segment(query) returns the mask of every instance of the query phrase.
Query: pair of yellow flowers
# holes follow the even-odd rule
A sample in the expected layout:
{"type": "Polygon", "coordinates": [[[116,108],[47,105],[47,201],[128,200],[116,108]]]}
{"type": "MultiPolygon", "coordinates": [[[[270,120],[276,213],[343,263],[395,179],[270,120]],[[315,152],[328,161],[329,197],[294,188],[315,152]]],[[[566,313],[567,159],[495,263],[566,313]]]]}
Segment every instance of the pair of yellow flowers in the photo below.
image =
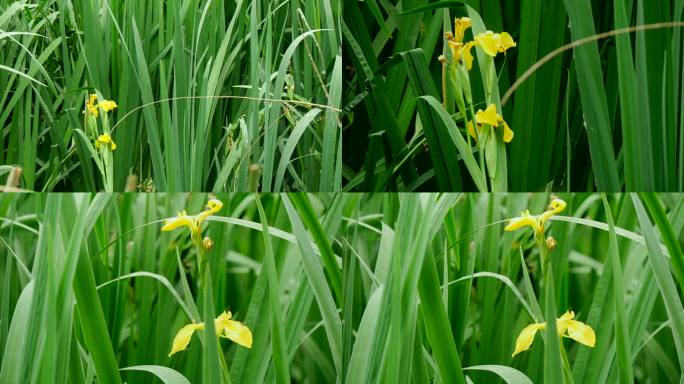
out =
{"type": "MultiPolygon", "coordinates": [[[[489,56],[494,57],[500,53],[504,53],[509,49],[517,46],[510,34],[506,32],[496,33],[489,31],[475,35],[473,41],[463,42],[466,30],[471,27],[471,19],[467,17],[455,18],[455,34],[447,33],[446,37],[450,48],[452,52],[453,59],[459,62],[464,62],[468,70],[472,70],[473,57],[471,49],[477,45],[489,56]]],[[[513,140],[514,134],[506,122],[501,115],[497,113],[497,109],[495,104],[489,104],[485,110],[479,110],[475,116],[479,133],[483,124],[495,127],[503,126],[504,131],[503,135],[503,139],[506,144],[513,140]]],[[[479,135],[475,131],[474,123],[469,121],[467,124],[467,131],[476,141],[479,135]]]]}
{"type": "MultiPolygon", "coordinates": [[[[84,113],[97,118],[99,115],[99,109],[101,109],[105,112],[111,111],[118,107],[116,103],[112,100],[104,100],[96,104],[97,98],[97,94],[90,94],[89,98],[86,102],[84,113]]],[[[98,136],[95,142],[96,149],[104,148],[108,146],[113,152],[117,147],[109,133],[105,133],[98,136]]]]}
{"type": "Polygon", "coordinates": [[[101,109],[105,112],[111,111],[117,108],[117,104],[112,100],[104,100],[96,104],[97,98],[97,94],[90,94],[89,98],[86,102],[86,107],[84,112],[95,117],[99,117],[99,109],[101,109]]]}
{"type": "Polygon", "coordinates": [[[455,34],[446,33],[446,37],[450,46],[454,60],[461,62],[465,62],[467,69],[471,71],[474,58],[470,50],[476,46],[480,46],[487,55],[494,57],[501,53],[505,53],[508,49],[518,46],[508,32],[495,33],[489,30],[474,36],[474,41],[463,42],[466,30],[472,26],[471,19],[467,17],[455,18],[455,34]]]}
{"type": "MultiPolygon", "coordinates": [[[[200,241],[201,237],[201,225],[208,217],[216,213],[222,209],[223,203],[217,199],[210,199],[204,210],[196,215],[189,215],[184,211],[180,212],[177,216],[166,220],[164,226],[160,229],[163,231],[171,231],[183,227],[187,227],[190,231],[194,241],[200,241]]],[[[240,322],[232,320],[232,315],[230,311],[225,311],[214,320],[214,326],[217,337],[222,337],[227,338],[238,344],[248,348],[252,348],[252,334],[250,330],[247,326],[240,322]]],[[[205,329],[205,323],[193,323],[183,326],[177,333],[173,341],[172,349],[168,356],[170,356],[187,348],[195,331],[205,329]]]]}
{"type": "MultiPolygon", "coordinates": [[[[564,210],[567,206],[566,202],[560,199],[553,199],[547,210],[539,215],[531,215],[528,210],[521,212],[520,216],[510,220],[508,225],[505,227],[505,231],[513,231],[524,227],[529,226],[534,230],[536,235],[543,235],[545,222],[553,216],[564,210]]],[[[573,319],[575,315],[573,311],[568,311],[556,320],[558,335],[561,337],[568,337],[584,345],[591,347],[595,346],[596,337],[592,328],[586,324],[573,319]]],[[[536,334],[539,330],[546,330],[547,322],[530,324],[521,331],[516,341],[515,348],[512,356],[529,349],[533,342],[536,334]]]]}

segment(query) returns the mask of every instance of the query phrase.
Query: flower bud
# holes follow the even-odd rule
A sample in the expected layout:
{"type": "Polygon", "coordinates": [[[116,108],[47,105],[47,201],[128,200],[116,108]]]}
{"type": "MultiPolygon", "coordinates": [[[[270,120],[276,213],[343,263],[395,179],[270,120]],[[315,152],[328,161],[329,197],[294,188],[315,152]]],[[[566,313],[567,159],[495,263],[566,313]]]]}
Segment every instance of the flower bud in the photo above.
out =
{"type": "Polygon", "coordinates": [[[213,249],[214,244],[213,240],[208,236],[207,236],[203,238],[202,244],[203,248],[207,251],[211,251],[212,247],[213,249]]]}
{"type": "Polygon", "coordinates": [[[546,244],[549,251],[553,251],[557,246],[557,241],[551,236],[550,236],[546,238],[546,244]]]}

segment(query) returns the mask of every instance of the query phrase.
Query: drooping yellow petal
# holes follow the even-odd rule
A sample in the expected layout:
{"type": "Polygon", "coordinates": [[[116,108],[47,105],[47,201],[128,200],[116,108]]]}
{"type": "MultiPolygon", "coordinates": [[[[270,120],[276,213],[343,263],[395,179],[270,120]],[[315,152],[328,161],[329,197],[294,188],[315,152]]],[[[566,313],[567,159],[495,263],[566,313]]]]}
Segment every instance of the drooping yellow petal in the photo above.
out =
{"type": "Polygon", "coordinates": [[[476,42],[483,50],[487,55],[494,57],[498,54],[498,42],[493,31],[487,31],[479,34],[474,37],[476,42]]]}
{"type": "Polygon", "coordinates": [[[483,124],[487,124],[496,127],[499,125],[499,116],[497,112],[496,105],[494,104],[489,104],[487,108],[484,111],[480,110],[476,113],[476,119],[478,123],[483,124]]]}
{"type": "Polygon", "coordinates": [[[551,217],[561,212],[566,208],[567,204],[566,202],[557,198],[552,200],[547,210],[540,215],[540,221],[542,225],[551,217]]]}
{"type": "Polygon", "coordinates": [[[516,340],[515,347],[512,357],[521,352],[529,349],[533,342],[536,334],[539,330],[544,330],[546,327],[546,323],[534,323],[525,327],[520,333],[516,340]]]}
{"type": "Polygon", "coordinates": [[[106,112],[108,112],[116,108],[117,108],[117,104],[114,101],[110,100],[105,100],[101,102],[97,105],[101,108],[106,112]]]}
{"type": "Polygon", "coordinates": [[[516,46],[516,44],[508,32],[496,33],[489,31],[475,35],[475,40],[487,55],[494,57],[499,53],[503,53],[509,49],[516,46]]]}
{"type": "Polygon", "coordinates": [[[215,319],[215,326],[217,330],[217,335],[231,340],[236,343],[248,348],[251,348],[253,339],[250,329],[242,323],[237,321],[231,320],[232,315],[230,311],[225,311],[215,319]]]}
{"type": "Polygon", "coordinates": [[[457,42],[451,39],[448,43],[452,53],[453,60],[457,62],[461,61],[462,50],[464,46],[465,45],[461,42],[457,42]]]}
{"type": "Polygon", "coordinates": [[[500,37],[500,43],[498,47],[499,51],[500,52],[504,52],[509,49],[517,46],[517,45],[509,33],[505,32],[501,32],[500,37]]]}
{"type": "Polygon", "coordinates": [[[466,125],[467,130],[471,137],[477,141],[477,135],[474,128],[472,121],[468,121],[466,125]]]}
{"type": "Polygon", "coordinates": [[[504,120],[503,124],[504,126],[504,130],[503,139],[505,143],[507,143],[511,142],[514,137],[514,133],[510,128],[506,122],[504,120]]]}
{"type": "Polygon", "coordinates": [[[204,329],[204,323],[192,323],[186,325],[180,329],[173,340],[172,349],[168,356],[170,356],[178,352],[186,349],[195,331],[204,329]]]}
{"type": "Polygon", "coordinates": [[[580,343],[590,347],[595,347],[596,337],[594,331],[591,327],[586,324],[576,320],[567,320],[566,323],[567,336],[572,339],[580,343]]]}
{"type": "Polygon", "coordinates": [[[520,216],[509,220],[509,224],[503,229],[506,231],[513,231],[521,228],[526,226],[530,226],[538,233],[541,229],[537,216],[530,215],[529,210],[525,211],[521,212],[520,216]]]}
{"type": "Polygon", "coordinates": [[[474,58],[472,54],[471,50],[476,44],[476,43],[472,41],[467,43],[466,43],[462,51],[463,60],[466,64],[466,68],[470,71],[472,68],[474,58]]]}
{"type": "Polygon", "coordinates": [[[187,215],[185,211],[183,211],[178,213],[177,217],[170,218],[165,220],[165,225],[160,229],[163,231],[170,231],[179,228],[183,226],[187,226],[193,233],[196,231],[197,225],[193,216],[187,215]]]}
{"type": "Polygon", "coordinates": [[[459,43],[463,41],[466,30],[471,27],[471,19],[467,17],[462,17],[460,18],[456,18],[454,23],[455,25],[455,32],[454,37],[455,41],[459,43]]]}
{"type": "Polygon", "coordinates": [[[207,217],[221,210],[223,206],[223,203],[217,199],[212,199],[208,201],[204,211],[200,212],[197,216],[197,221],[198,225],[202,223],[207,217]]]}

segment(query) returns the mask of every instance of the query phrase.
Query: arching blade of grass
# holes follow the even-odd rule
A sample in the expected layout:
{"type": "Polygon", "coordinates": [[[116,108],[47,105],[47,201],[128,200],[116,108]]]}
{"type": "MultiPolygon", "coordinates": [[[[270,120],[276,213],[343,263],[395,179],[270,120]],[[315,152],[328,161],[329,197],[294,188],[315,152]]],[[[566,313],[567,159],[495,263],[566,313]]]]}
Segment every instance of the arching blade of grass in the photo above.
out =
{"type": "Polygon", "coordinates": [[[270,320],[272,345],[274,360],[276,383],[290,383],[289,361],[285,343],[285,337],[281,327],[283,323],[279,300],[278,278],[273,251],[266,214],[260,201],[258,195],[256,201],[263,229],[263,235],[266,258],[265,262],[268,276],[268,292],[270,308],[270,320]]]}
{"type": "MultiPolygon", "coordinates": [[[[439,129],[439,124],[436,117],[425,103],[419,102],[418,106],[419,114],[430,151],[430,155],[435,173],[436,180],[440,190],[449,191],[463,190],[459,167],[449,167],[454,160],[447,157],[449,153],[454,153],[455,149],[451,141],[445,133],[443,129],[439,129]]],[[[414,50],[400,54],[404,61],[410,84],[415,95],[423,95],[434,98],[439,97],[437,89],[433,82],[425,60],[425,53],[421,50],[414,50]]]]}
{"type": "Polygon", "coordinates": [[[624,294],[623,272],[620,257],[617,238],[612,212],[605,194],[602,194],[603,205],[605,210],[609,227],[610,245],[609,250],[613,274],[613,291],[616,317],[615,322],[615,339],[617,354],[617,360],[620,383],[626,384],[634,382],[634,378],[632,364],[632,358],[628,327],[624,294]]]}

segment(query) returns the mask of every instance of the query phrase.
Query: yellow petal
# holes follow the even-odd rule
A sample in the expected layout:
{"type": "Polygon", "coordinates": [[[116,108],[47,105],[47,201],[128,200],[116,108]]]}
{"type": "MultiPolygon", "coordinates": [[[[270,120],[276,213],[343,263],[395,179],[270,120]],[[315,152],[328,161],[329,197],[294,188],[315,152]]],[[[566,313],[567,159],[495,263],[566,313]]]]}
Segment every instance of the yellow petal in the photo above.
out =
{"type": "Polygon", "coordinates": [[[197,216],[197,223],[200,224],[209,216],[221,210],[223,206],[223,204],[220,200],[216,199],[212,199],[208,201],[204,211],[200,212],[197,216]]]}
{"type": "Polygon", "coordinates": [[[477,141],[477,135],[474,128],[472,121],[468,121],[466,125],[467,130],[471,137],[477,141]]]}
{"type": "Polygon", "coordinates": [[[596,337],[593,329],[588,325],[576,320],[567,320],[566,324],[567,332],[567,336],[580,343],[590,347],[594,347],[595,345],[596,337]]]}
{"type": "MultiPolygon", "coordinates": [[[[109,145],[111,150],[114,150],[116,147],[116,145],[109,134],[107,133],[106,133],[99,136],[98,137],[95,144],[96,144],[96,149],[98,149],[102,146],[106,146],[109,145]]],[[[96,113],[95,116],[97,116],[96,113]]]]}
{"type": "Polygon", "coordinates": [[[173,341],[172,349],[168,356],[170,356],[178,352],[186,349],[195,331],[204,329],[204,323],[191,323],[181,328],[176,335],[173,341]]]}
{"type": "Polygon", "coordinates": [[[232,314],[224,311],[220,316],[215,319],[215,324],[217,331],[217,335],[227,338],[238,344],[248,348],[252,348],[252,334],[247,326],[240,322],[231,320],[232,314]]]}
{"type": "Polygon", "coordinates": [[[566,202],[557,198],[552,200],[548,208],[545,212],[540,215],[542,224],[551,217],[558,213],[562,212],[566,208],[567,204],[566,202]]]}
{"type": "Polygon", "coordinates": [[[467,17],[460,18],[455,18],[455,32],[454,39],[459,43],[463,41],[466,30],[471,27],[471,19],[467,17]]]}
{"type": "Polygon", "coordinates": [[[193,217],[187,215],[184,210],[183,212],[179,213],[178,216],[165,220],[165,225],[160,229],[163,231],[170,231],[178,228],[183,226],[187,226],[190,230],[194,232],[196,225],[193,217]]]}
{"type": "Polygon", "coordinates": [[[117,104],[114,101],[110,100],[105,100],[101,102],[97,105],[101,108],[106,112],[108,112],[116,108],[117,108],[117,104]]]}
{"type": "Polygon", "coordinates": [[[475,36],[475,40],[477,43],[483,50],[487,55],[494,57],[497,55],[499,42],[492,31],[486,31],[475,36]]]}
{"type": "Polygon", "coordinates": [[[529,211],[523,211],[519,217],[514,218],[510,220],[508,225],[503,229],[506,231],[513,231],[521,228],[526,226],[530,226],[537,232],[542,229],[539,224],[538,218],[529,214],[529,211]]]}
{"type": "Polygon", "coordinates": [[[485,111],[479,110],[476,114],[476,119],[478,123],[483,124],[487,124],[496,127],[500,124],[498,123],[499,119],[499,115],[497,113],[496,104],[489,104],[485,111]]]}
{"type": "Polygon", "coordinates": [[[473,60],[474,58],[472,54],[471,50],[476,44],[477,43],[471,41],[471,42],[466,43],[462,51],[462,56],[468,70],[470,71],[472,68],[473,60]]]}
{"type": "Polygon", "coordinates": [[[565,209],[567,205],[567,203],[561,199],[557,198],[553,199],[549,206],[549,209],[553,211],[555,214],[559,213],[565,209]]]}
{"type": "Polygon", "coordinates": [[[503,122],[504,126],[504,132],[503,139],[505,143],[507,143],[511,142],[514,136],[514,132],[513,132],[505,121],[503,122]]]}
{"type": "Polygon", "coordinates": [[[93,104],[94,106],[96,99],[97,101],[97,95],[95,94],[90,94],[88,104],[92,106],[93,104]]]}
{"type": "Polygon", "coordinates": [[[518,46],[517,45],[509,33],[505,32],[500,33],[499,44],[499,52],[504,52],[510,48],[514,47],[518,46]]]}
{"type": "Polygon", "coordinates": [[[512,357],[521,352],[529,349],[534,340],[534,338],[537,332],[546,328],[546,323],[534,323],[525,327],[520,333],[516,340],[515,349],[512,355],[512,357]]]}
{"type": "Polygon", "coordinates": [[[248,348],[252,348],[252,334],[247,326],[239,322],[230,320],[228,325],[224,329],[224,333],[225,337],[229,339],[238,344],[248,348]]]}
{"type": "Polygon", "coordinates": [[[462,50],[464,46],[464,44],[460,42],[456,42],[452,40],[448,42],[448,43],[452,53],[453,60],[457,62],[460,62],[462,53],[462,50]]]}

